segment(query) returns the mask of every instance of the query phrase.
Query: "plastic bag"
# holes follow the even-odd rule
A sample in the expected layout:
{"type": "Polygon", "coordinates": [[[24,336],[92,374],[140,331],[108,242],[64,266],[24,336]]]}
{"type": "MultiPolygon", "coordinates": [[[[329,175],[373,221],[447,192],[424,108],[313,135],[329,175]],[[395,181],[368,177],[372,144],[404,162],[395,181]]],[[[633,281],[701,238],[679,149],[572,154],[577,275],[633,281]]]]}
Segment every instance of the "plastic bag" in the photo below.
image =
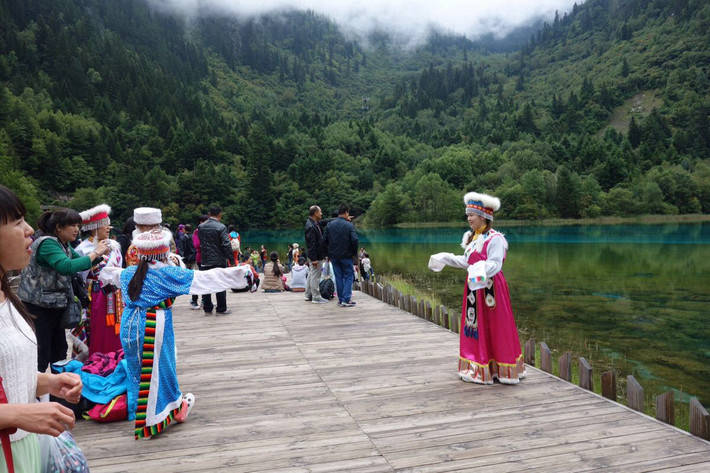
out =
{"type": "Polygon", "coordinates": [[[88,463],[83,453],[76,443],[73,437],[69,431],[65,431],[57,437],[46,435],[39,435],[40,450],[42,461],[42,473],[89,473],[88,463]]]}

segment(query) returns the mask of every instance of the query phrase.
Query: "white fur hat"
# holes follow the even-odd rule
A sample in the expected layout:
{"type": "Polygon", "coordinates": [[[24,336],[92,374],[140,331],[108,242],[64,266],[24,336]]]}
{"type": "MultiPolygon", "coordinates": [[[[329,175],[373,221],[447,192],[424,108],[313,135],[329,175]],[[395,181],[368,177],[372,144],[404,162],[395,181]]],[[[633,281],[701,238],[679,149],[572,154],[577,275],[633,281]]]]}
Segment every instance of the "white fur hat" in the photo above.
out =
{"type": "Polygon", "coordinates": [[[90,231],[101,227],[110,225],[110,220],[109,215],[111,212],[111,207],[105,204],[102,204],[80,213],[82,220],[82,231],[90,231]]]}
{"type": "Polygon", "coordinates": [[[147,260],[162,260],[166,259],[170,251],[171,235],[169,231],[161,229],[155,229],[139,234],[134,238],[132,243],[136,248],[139,258],[147,260]]]}
{"type": "Polygon", "coordinates": [[[146,207],[135,208],[133,216],[134,218],[134,223],[138,225],[156,225],[162,223],[162,214],[161,209],[146,207]]]}
{"type": "Polygon", "coordinates": [[[464,195],[464,203],[466,207],[466,214],[475,214],[490,220],[493,220],[493,213],[499,210],[500,206],[500,201],[498,198],[485,194],[470,192],[464,195]]]}

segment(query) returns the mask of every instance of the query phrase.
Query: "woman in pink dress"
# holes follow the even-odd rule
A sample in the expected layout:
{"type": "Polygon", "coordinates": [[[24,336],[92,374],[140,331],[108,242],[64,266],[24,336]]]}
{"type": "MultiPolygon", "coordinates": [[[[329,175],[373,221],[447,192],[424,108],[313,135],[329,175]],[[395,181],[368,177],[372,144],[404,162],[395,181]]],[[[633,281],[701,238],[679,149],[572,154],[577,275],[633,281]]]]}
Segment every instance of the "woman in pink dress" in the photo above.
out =
{"type": "Polygon", "coordinates": [[[122,268],[123,260],[119,243],[110,239],[110,218],[111,208],[107,205],[103,204],[80,213],[82,220],[82,231],[88,233],[87,238],[82,241],[76,250],[81,256],[91,253],[99,241],[105,241],[110,248],[110,253],[103,258],[98,264],[82,274],[87,284],[87,290],[90,300],[90,305],[87,310],[89,319],[89,354],[115,352],[121,348],[120,333],[120,322],[123,305],[120,292],[114,287],[104,285],[99,281],[98,276],[101,270],[106,267],[122,268]]]}
{"type": "Polygon", "coordinates": [[[446,265],[467,270],[467,280],[465,284],[461,319],[460,342],[459,375],[462,381],[491,385],[496,379],[503,384],[516,384],[526,375],[516,325],[514,320],[507,283],[501,269],[507,253],[508,244],[503,234],[491,228],[494,212],[501,208],[499,199],[488,195],[471,192],[464,196],[467,218],[471,230],[464,234],[461,245],[465,254],[440,253],[430,256],[429,269],[440,272],[446,265]]]}

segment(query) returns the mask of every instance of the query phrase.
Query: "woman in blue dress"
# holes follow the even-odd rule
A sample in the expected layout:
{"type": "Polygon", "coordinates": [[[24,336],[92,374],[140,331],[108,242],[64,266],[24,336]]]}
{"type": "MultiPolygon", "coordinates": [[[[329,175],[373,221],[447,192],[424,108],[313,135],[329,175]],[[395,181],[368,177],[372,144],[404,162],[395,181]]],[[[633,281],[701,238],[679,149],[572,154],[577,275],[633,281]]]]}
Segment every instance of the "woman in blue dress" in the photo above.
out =
{"type": "Polygon", "coordinates": [[[133,241],[140,260],[139,265],[126,268],[105,268],[99,278],[106,283],[112,283],[121,288],[125,305],[121,327],[121,340],[127,362],[129,374],[129,383],[127,394],[129,420],[135,420],[135,438],[149,438],[160,433],[173,422],[184,422],[195,402],[195,396],[191,393],[183,394],[179,387],[176,371],[175,348],[171,307],[175,297],[184,294],[206,294],[242,285],[250,271],[245,265],[197,272],[169,264],[170,233],[162,230],[154,230],[138,235],[133,241]]]}

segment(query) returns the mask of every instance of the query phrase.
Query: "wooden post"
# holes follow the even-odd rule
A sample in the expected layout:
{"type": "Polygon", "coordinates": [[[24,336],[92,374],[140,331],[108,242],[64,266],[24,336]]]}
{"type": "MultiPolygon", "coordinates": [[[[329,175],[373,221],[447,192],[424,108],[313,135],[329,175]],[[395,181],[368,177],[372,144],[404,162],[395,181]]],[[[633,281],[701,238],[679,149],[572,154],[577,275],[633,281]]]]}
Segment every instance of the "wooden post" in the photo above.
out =
{"type": "Polygon", "coordinates": [[[668,391],[656,397],[656,417],[657,419],[669,424],[674,425],[674,399],[673,392],[668,391]]]}
{"type": "Polygon", "coordinates": [[[559,377],[567,381],[571,381],[571,352],[566,352],[560,357],[559,362],[559,377]]]}
{"type": "Polygon", "coordinates": [[[613,370],[602,373],[601,378],[602,392],[602,396],[612,400],[616,401],[617,397],[616,384],[616,372],[613,370]]]}
{"type": "Polygon", "coordinates": [[[541,354],[540,357],[541,369],[549,373],[552,373],[552,361],[551,352],[549,348],[545,342],[540,342],[540,350],[541,354]]]}
{"type": "Polygon", "coordinates": [[[440,315],[439,310],[439,306],[434,306],[432,309],[432,319],[435,324],[440,325],[441,325],[440,315]]]}
{"type": "Polygon", "coordinates": [[[448,310],[444,305],[440,306],[440,316],[443,322],[443,324],[442,324],[446,329],[450,329],[450,321],[449,317],[448,310]]]}
{"type": "Polygon", "coordinates": [[[425,316],[426,320],[431,321],[433,321],[433,316],[431,304],[428,300],[425,305],[425,316]]]}
{"type": "Polygon", "coordinates": [[[384,287],[383,286],[381,283],[377,283],[376,286],[376,297],[380,300],[382,300],[383,296],[384,287]]]}
{"type": "Polygon", "coordinates": [[[585,358],[581,357],[579,359],[579,386],[583,388],[588,390],[593,391],[593,386],[592,367],[585,358]]]}
{"type": "Polygon", "coordinates": [[[424,319],[426,318],[425,309],[425,303],[423,299],[419,301],[418,308],[418,315],[419,317],[424,319]]]}
{"type": "Polygon", "coordinates": [[[418,305],[416,297],[412,295],[410,295],[410,297],[409,312],[413,314],[413,315],[417,315],[418,309],[418,305]]]}
{"type": "Polygon", "coordinates": [[[627,405],[631,408],[640,412],[644,412],[644,406],[645,402],[644,391],[643,387],[640,385],[632,375],[627,375],[627,405]]]}
{"type": "Polygon", "coordinates": [[[525,344],[524,362],[531,366],[535,366],[535,339],[529,339],[525,344]]]}
{"type": "Polygon", "coordinates": [[[710,441],[710,415],[698,400],[697,398],[692,398],[689,405],[690,427],[690,431],[692,434],[710,441]]]}
{"type": "Polygon", "coordinates": [[[399,308],[404,311],[406,311],[406,301],[408,300],[408,296],[404,295],[405,294],[400,293],[399,300],[399,308]]]}

